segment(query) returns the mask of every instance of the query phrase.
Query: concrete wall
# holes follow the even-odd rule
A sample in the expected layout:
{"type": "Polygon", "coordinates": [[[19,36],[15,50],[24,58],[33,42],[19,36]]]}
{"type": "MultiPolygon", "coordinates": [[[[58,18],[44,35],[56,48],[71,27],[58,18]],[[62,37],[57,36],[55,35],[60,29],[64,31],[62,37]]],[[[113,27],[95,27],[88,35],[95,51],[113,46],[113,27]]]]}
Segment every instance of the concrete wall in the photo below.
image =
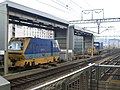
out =
{"type": "Polygon", "coordinates": [[[61,50],[62,49],[67,49],[67,30],[56,29],[54,30],[55,36],[54,38],[57,40],[58,40],[58,42],[61,50]]]}
{"type": "Polygon", "coordinates": [[[10,90],[10,82],[7,81],[7,80],[0,76],[0,90],[10,90]]]}
{"type": "Polygon", "coordinates": [[[1,3],[0,6],[0,50],[6,50],[5,44],[6,46],[7,42],[8,41],[6,41],[8,33],[7,32],[7,26],[8,28],[7,23],[8,23],[7,14],[7,9],[6,4],[1,3]]]}
{"type": "Polygon", "coordinates": [[[82,53],[86,54],[85,53],[87,54],[87,49],[92,47],[92,36],[94,36],[90,33],[85,32],[80,28],[74,28],[76,27],[72,25],[72,26],[69,27],[69,49],[70,49],[77,53],[78,52],[80,54],[84,54],[82,53]],[[78,50],[79,49],[81,50],[78,50]]]}
{"type": "Polygon", "coordinates": [[[87,49],[90,48],[92,48],[92,36],[85,36],[84,39],[84,47],[85,53],[87,53],[87,49]]]}
{"type": "Polygon", "coordinates": [[[74,30],[73,26],[70,26],[69,29],[69,49],[72,49],[73,51],[74,47],[74,42],[73,44],[74,40],[74,30]]]}

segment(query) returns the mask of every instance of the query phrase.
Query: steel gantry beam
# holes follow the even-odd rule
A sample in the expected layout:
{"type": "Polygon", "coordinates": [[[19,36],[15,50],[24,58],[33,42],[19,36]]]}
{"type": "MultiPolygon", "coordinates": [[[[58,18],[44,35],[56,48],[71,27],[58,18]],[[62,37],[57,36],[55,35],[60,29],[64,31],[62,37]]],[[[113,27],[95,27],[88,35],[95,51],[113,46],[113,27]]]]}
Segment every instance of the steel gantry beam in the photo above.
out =
{"type": "Polygon", "coordinates": [[[102,19],[96,19],[82,20],[77,20],[69,21],[71,25],[72,24],[84,24],[97,23],[98,27],[98,35],[100,32],[100,24],[102,23],[115,22],[120,22],[120,18],[104,18],[102,19]]]}
{"type": "Polygon", "coordinates": [[[83,20],[77,20],[69,21],[71,25],[72,24],[83,24],[96,23],[102,23],[115,22],[120,22],[120,18],[105,18],[103,19],[95,19],[83,20]]]}
{"type": "Polygon", "coordinates": [[[106,36],[108,35],[105,35],[101,36],[94,36],[97,37],[120,37],[120,35],[116,35],[114,36],[110,35],[106,36]]]}

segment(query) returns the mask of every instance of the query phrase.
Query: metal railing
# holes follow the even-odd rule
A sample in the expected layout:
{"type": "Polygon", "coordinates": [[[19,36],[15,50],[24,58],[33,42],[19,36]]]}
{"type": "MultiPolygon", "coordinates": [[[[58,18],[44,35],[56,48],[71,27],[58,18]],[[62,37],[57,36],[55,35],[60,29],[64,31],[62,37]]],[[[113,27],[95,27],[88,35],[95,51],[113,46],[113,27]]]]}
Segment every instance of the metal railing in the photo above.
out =
{"type": "Polygon", "coordinates": [[[51,81],[45,83],[39,86],[37,86],[33,88],[29,89],[32,90],[75,90],[73,89],[78,90],[88,90],[88,83],[87,83],[89,79],[88,78],[89,75],[86,74],[89,73],[90,69],[89,71],[90,67],[91,67],[95,65],[95,63],[91,64],[89,64],[89,65],[85,67],[70,73],[66,75],[55,79],[51,81]]]}

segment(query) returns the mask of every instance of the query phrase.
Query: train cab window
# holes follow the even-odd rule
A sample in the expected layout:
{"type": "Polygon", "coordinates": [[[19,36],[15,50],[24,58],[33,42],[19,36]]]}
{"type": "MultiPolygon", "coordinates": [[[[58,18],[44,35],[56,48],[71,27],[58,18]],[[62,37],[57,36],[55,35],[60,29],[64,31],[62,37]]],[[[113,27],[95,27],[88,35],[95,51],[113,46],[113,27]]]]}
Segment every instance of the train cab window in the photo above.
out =
{"type": "Polygon", "coordinates": [[[23,50],[24,41],[17,40],[19,41],[15,40],[17,41],[11,41],[8,46],[8,50],[23,50]]]}
{"type": "Polygon", "coordinates": [[[21,42],[21,46],[23,46],[23,42],[21,42]]]}
{"type": "Polygon", "coordinates": [[[22,51],[23,49],[23,42],[21,42],[21,47],[20,47],[22,51]]]}

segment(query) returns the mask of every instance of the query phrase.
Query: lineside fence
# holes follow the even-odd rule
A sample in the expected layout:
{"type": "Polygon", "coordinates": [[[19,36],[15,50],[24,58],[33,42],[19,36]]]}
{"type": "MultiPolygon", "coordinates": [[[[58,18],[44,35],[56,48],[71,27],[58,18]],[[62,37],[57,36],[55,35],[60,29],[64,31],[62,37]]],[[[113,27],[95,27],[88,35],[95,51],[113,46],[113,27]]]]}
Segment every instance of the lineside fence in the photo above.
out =
{"type": "Polygon", "coordinates": [[[70,73],[66,75],[59,78],[57,78],[51,81],[45,83],[39,86],[37,86],[33,88],[29,89],[32,90],[120,90],[120,65],[103,65],[89,64],[89,65],[76,71],[70,73]],[[114,69],[114,72],[108,73],[108,69],[109,71],[110,69],[114,69]],[[107,76],[108,76],[109,73],[109,77],[110,78],[106,79],[103,79],[103,74],[104,76],[104,78],[107,76]],[[114,73],[117,72],[119,73],[114,73]]]}
{"type": "Polygon", "coordinates": [[[92,67],[96,64],[89,64],[89,65],[85,67],[71,73],[64,76],[51,81],[43,84],[34,88],[30,89],[33,90],[88,90],[89,87],[88,84],[90,76],[88,76],[92,73],[90,71],[91,67],[92,67]]]}

